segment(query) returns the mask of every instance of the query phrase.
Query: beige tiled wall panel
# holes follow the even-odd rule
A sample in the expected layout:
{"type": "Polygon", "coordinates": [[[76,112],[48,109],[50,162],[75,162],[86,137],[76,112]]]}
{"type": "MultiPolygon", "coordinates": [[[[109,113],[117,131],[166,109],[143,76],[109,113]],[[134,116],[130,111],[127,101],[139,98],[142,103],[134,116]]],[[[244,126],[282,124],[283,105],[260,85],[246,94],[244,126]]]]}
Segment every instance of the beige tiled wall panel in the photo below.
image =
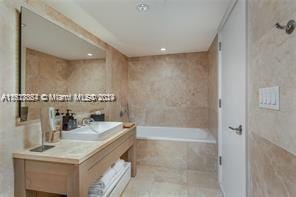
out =
{"type": "Polygon", "coordinates": [[[116,50],[112,48],[109,47],[106,60],[106,69],[107,85],[106,83],[107,88],[107,92],[115,94],[117,99],[116,102],[112,103],[107,103],[106,106],[107,107],[106,111],[107,111],[109,115],[106,119],[117,121],[128,121],[127,111],[128,99],[127,95],[128,93],[128,61],[127,57],[123,55],[116,50]],[[123,113],[122,116],[120,115],[120,111],[124,112],[123,113]]]}
{"type": "Polygon", "coordinates": [[[281,148],[280,148],[267,140],[253,133],[249,138],[250,142],[250,158],[251,172],[250,197],[290,197],[295,196],[296,192],[296,187],[295,189],[296,181],[296,157],[292,154],[281,148]]]}
{"type": "MultiPolygon", "coordinates": [[[[94,59],[92,60],[81,60],[69,61],[69,66],[67,69],[68,74],[67,83],[67,92],[73,95],[78,93],[87,94],[97,94],[106,92],[106,64],[105,59],[94,59]]],[[[105,107],[105,103],[93,102],[95,103],[86,103],[72,102],[67,104],[67,107],[75,112],[75,113],[80,112],[92,112],[98,110],[103,110],[105,107]]]]}
{"type": "MultiPolygon", "coordinates": [[[[26,76],[25,89],[26,93],[39,94],[45,94],[43,93],[52,94],[94,94],[105,93],[106,87],[105,59],[79,60],[66,60],[31,49],[26,49],[26,76]]],[[[75,113],[86,112],[90,112],[104,109],[105,104],[96,102],[95,103],[63,102],[35,102],[33,103],[26,103],[29,108],[28,112],[28,120],[32,120],[39,119],[40,115],[40,107],[52,106],[64,113],[66,109],[71,109],[75,113]]]]}
{"type": "Polygon", "coordinates": [[[128,76],[128,92],[131,120],[136,122],[138,125],[151,126],[160,126],[183,127],[192,128],[190,127],[204,128],[208,128],[208,57],[206,52],[201,53],[194,53],[170,55],[141,57],[129,59],[128,76]]]}
{"type": "Polygon", "coordinates": [[[248,0],[248,21],[249,69],[249,87],[248,91],[249,109],[248,119],[249,135],[249,147],[250,189],[250,197],[268,197],[279,196],[283,197],[296,196],[296,192],[295,188],[296,182],[296,134],[295,130],[296,122],[296,47],[296,33],[289,35],[282,31],[275,28],[275,23],[286,24],[288,20],[296,18],[296,1],[292,0],[248,0]],[[280,86],[280,111],[275,111],[258,108],[258,89],[262,87],[270,87],[273,86],[280,86]]]}
{"type": "Polygon", "coordinates": [[[218,132],[218,59],[218,36],[216,36],[208,52],[209,69],[208,88],[208,118],[209,130],[216,138],[217,140],[218,132]]]}

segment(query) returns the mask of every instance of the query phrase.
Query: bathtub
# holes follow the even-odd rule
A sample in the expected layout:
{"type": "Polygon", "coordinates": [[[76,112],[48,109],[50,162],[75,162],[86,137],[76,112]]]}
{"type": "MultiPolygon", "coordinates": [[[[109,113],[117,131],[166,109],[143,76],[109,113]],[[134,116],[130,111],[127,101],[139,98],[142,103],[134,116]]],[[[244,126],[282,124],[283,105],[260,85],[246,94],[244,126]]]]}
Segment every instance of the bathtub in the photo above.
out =
{"type": "Polygon", "coordinates": [[[182,128],[160,127],[155,127],[137,126],[137,164],[142,165],[155,166],[163,168],[168,168],[182,170],[194,170],[206,172],[217,172],[218,157],[216,140],[207,129],[193,128],[182,128]]]}
{"type": "Polygon", "coordinates": [[[216,141],[212,134],[206,129],[196,128],[186,128],[164,127],[153,127],[141,126],[137,126],[137,139],[156,140],[177,141],[194,142],[215,143],[216,143],[216,141]]]}

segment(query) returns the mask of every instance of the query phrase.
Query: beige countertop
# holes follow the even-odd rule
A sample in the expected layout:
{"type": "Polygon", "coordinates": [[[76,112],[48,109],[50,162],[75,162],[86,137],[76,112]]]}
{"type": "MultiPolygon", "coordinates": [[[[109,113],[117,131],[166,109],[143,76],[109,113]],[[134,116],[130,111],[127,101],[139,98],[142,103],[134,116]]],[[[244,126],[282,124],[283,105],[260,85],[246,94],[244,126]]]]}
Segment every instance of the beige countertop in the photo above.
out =
{"type": "Polygon", "coordinates": [[[95,141],[73,140],[61,140],[56,143],[45,144],[48,145],[54,145],[55,147],[50,149],[43,152],[34,152],[30,151],[33,147],[29,149],[24,150],[15,152],[13,155],[14,158],[32,160],[63,163],[75,164],[79,164],[86,160],[94,154],[102,149],[135,127],[131,127],[133,128],[124,129],[116,134],[110,137],[103,141],[95,141]]]}

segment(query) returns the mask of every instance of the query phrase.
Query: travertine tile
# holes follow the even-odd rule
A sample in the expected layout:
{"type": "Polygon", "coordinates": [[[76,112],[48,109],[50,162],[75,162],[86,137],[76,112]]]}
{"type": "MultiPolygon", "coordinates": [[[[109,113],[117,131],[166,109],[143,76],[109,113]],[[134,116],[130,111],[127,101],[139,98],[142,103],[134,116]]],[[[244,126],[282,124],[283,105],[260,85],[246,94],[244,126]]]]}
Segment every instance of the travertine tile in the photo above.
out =
{"type": "Polygon", "coordinates": [[[187,193],[186,184],[186,170],[183,171],[166,168],[146,165],[139,165],[138,168],[137,175],[134,179],[133,177],[125,190],[122,196],[152,196],[177,196],[181,194],[187,193]]]}
{"type": "MultiPolygon", "coordinates": [[[[0,90],[1,94],[4,93],[15,93],[17,89],[17,83],[16,79],[17,73],[17,53],[16,40],[17,35],[16,31],[17,27],[17,16],[14,8],[9,1],[0,1],[0,43],[1,47],[0,52],[0,90]]],[[[14,150],[23,148],[23,134],[16,131],[15,125],[16,121],[15,120],[17,107],[16,103],[4,103],[0,102],[0,126],[1,124],[0,133],[0,196],[13,196],[13,182],[14,184],[13,174],[12,153],[14,150]]]]}
{"type": "Polygon", "coordinates": [[[129,183],[122,195],[124,197],[150,197],[150,191],[153,183],[152,181],[138,180],[136,178],[132,178],[129,183]]]}
{"type": "Polygon", "coordinates": [[[251,177],[250,181],[251,185],[251,194],[261,196],[267,197],[278,196],[294,196],[296,193],[295,185],[296,183],[296,156],[293,155],[275,145],[263,138],[253,133],[250,137],[251,141],[250,154],[250,161],[251,177]]]}
{"type": "Polygon", "coordinates": [[[154,181],[161,182],[176,184],[178,184],[183,185],[187,183],[187,177],[186,170],[176,169],[160,167],[155,167],[154,170],[154,181]]]}
{"type": "Polygon", "coordinates": [[[187,191],[187,187],[185,185],[175,184],[164,182],[154,182],[152,186],[152,188],[150,194],[151,197],[153,196],[156,197],[166,197],[164,196],[171,197],[187,197],[188,195],[187,191]]]}
{"type": "Polygon", "coordinates": [[[214,189],[210,189],[194,187],[190,187],[186,188],[188,189],[188,197],[223,197],[223,195],[221,191],[219,190],[214,189]]]}
{"type": "Polygon", "coordinates": [[[193,107],[180,107],[177,109],[173,107],[168,107],[168,108],[164,110],[165,114],[164,121],[164,126],[169,125],[174,126],[172,127],[202,128],[207,128],[208,118],[208,108],[204,107],[197,107],[191,106],[193,107]]]}
{"type": "Polygon", "coordinates": [[[128,75],[128,96],[129,98],[131,119],[138,124],[143,125],[183,127],[189,127],[208,128],[208,57],[206,52],[194,53],[170,55],[153,56],[134,58],[129,58],[128,75]]]}
{"type": "Polygon", "coordinates": [[[187,168],[186,157],[187,152],[186,151],[186,143],[184,142],[165,141],[153,140],[137,140],[137,161],[139,164],[148,165],[152,165],[162,167],[172,168],[179,169],[185,169],[187,168]]]}
{"type": "Polygon", "coordinates": [[[284,24],[289,20],[296,17],[295,11],[296,5],[296,1],[284,0],[260,1],[252,0],[249,3],[249,80],[249,113],[249,125],[250,131],[255,133],[263,137],[294,154],[296,154],[296,145],[295,147],[296,134],[294,131],[295,126],[294,121],[296,117],[296,101],[295,97],[296,81],[296,69],[295,65],[296,59],[295,45],[296,39],[296,34],[287,35],[286,33],[275,28],[274,25],[277,21],[284,24]],[[258,89],[261,87],[268,87],[270,86],[280,86],[280,111],[265,110],[258,107],[258,89]],[[261,9],[265,10],[263,15],[261,9]]]}
{"type": "Polygon", "coordinates": [[[209,49],[208,54],[209,67],[208,82],[208,126],[209,130],[216,138],[217,140],[218,132],[218,97],[219,99],[218,92],[218,63],[219,59],[218,54],[218,37],[217,35],[209,49]]]}
{"type": "Polygon", "coordinates": [[[151,182],[153,182],[154,181],[155,171],[156,173],[155,168],[156,168],[155,166],[143,165],[138,165],[137,168],[137,175],[134,179],[135,181],[140,180],[151,182]]]}
{"type": "Polygon", "coordinates": [[[187,160],[186,158],[187,165],[187,169],[191,170],[195,170],[213,172],[217,172],[217,161],[218,155],[217,144],[206,143],[190,142],[188,143],[187,144],[187,160]]]}
{"type": "MultiPolygon", "coordinates": [[[[82,60],[68,61],[69,66],[66,70],[68,74],[66,84],[67,82],[67,92],[71,94],[83,93],[92,94],[106,93],[106,63],[105,59],[93,59],[91,60],[82,60]]],[[[68,108],[73,110],[75,113],[80,112],[91,112],[99,110],[102,111],[105,107],[105,103],[101,103],[97,102],[93,103],[72,103],[74,102],[66,104],[68,108]]]]}
{"type": "MultiPolygon", "coordinates": [[[[57,57],[38,51],[27,48],[26,51],[26,66],[25,93],[30,93],[41,94],[45,93],[50,94],[74,94],[81,93],[94,94],[105,93],[106,87],[105,59],[77,60],[68,60],[57,57]]],[[[55,102],[41,103],[26,103],[29,108],[28,112],[28,120],[32,120],[39,119],[40,113],[40,107],[51,106],[60,109],[60,112],[65,112],[66,109],[71,109],[74,113],[85,112],[89,112],[104,109],[105,105],[104,103],[75,103],[71,102],[59,103],[55,102]]]]}
{"type": "Polygon", "coordinates": [[[188,170],[187,173],[187,185],[190,186],[200,187],[205,188],[214,189],[218,189],[219,187],[217,176],[217,173],[215,172],[206,172],[200,171],[188,170]]]}
{"type": "Polygon", "coordinates": [[[146,191],[134,190],[129,190],[125,192],[120,196],[123,197],[150,197],[150,193],[146,191]]]}
{"type": "MultiPolygon", "coordinates": [[[[67,79],[65,75],[68,65],[67,61],[57,57],[50,55],[34,50],[27,48],[26,51],[26,57],[25,80],[25,93],[30,94],[42,94],[46,93],[51,94],[67,94],[67,79]]],[[[34,102],[25,104],[28,106],[28,120],[34,120],[40,118],[40,108],[46,106],[52,106],[58,108],[66,109],[66,103],[44,103],[34,102]]]]}
{"type": "Polygon", "coordinates": [[[295,174],[296,136],[295,129],[296,107],[296,85],[296,68],[295,64],[296,60],[296,34],[287,35],[285,32],[275,28],[275,23],[285,24],[291,19],[295,18],[296,1],[290,0],[270,0],[268,1],[248,0],[248,82],[248,124],[249,170],[250,174],[249,195],[253,197],[292,196],[296,196],[296,192],[295,188],[296,182],[295,174]],[[266,110],[258,107],[258,89],[264,87],[270,87],[272,86],[280,86],[280,111],[266,110]]]}
{"type": "Polygon", "coordinates": [[[109,47],[107,51],[106,64],[106,88],[107,92],[115,94],[117,99],[115,103],[107,103],[106,105],[108,113],[108,120],[119,121],[128,121],[128,117],[126,112],[128,104],[128,96],[127,98],[128,90],[128,61],[127,57],[123,55],[119,52],[111,47],[109,47]],[[120,111],[124,112],[122,118],[120,115],[120,111]]]}
{"type": "Polygon", "coordinates": [[[162,197],[177,197],[182,196],[187,197],[222,197],[221,192],[214,179],[218,177],[210,173],[205,173],[197,171],[179,170],[168,168],[159,167],[147,165],[138,165],[138,172],[136,177],[132,179],[123,193],[122,196],[135,196],[139,197],[146,196],[153,197],[157,196],[162,197]],[[193,174],[194,178],[189,174],[193,174]],[[143,179],[146,175],[147,179],[143,179]]]}
{"type": "Polygon", "coordinates": [[[186,169],[191,170],[196,170],[208,172],[217,172],[217,145],[215,144],[199,142],[182,142],[172,141],[150,140],[137,140],[137,163],[144,165],[150,165],[162,167],[182,170],[186,169]]]}
{"type": "Polygon", "coordinates": [[[129,110],[134,112],[132,113],[131,113],[129,117],[129,121],[134,122],[138,121],[137,122],[137,125],[143,125],[145,124],[146,116],[146,110],[139,106],[138,108],[138,106],[129,104],[129,110]]]}

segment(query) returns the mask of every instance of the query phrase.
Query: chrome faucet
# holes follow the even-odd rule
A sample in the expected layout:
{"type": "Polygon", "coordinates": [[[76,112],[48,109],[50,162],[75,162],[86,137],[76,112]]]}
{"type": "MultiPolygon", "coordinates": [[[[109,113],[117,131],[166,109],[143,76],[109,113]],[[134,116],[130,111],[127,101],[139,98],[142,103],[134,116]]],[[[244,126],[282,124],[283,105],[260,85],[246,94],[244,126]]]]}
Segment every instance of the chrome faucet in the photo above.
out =
{"type": "Polygon", "coordinates": [[[82,122],[82,126],[84,126],[88,125],[92,122],[94,122],[94,119],[92,118],[83,118],[81,124],[82,122]]]}

